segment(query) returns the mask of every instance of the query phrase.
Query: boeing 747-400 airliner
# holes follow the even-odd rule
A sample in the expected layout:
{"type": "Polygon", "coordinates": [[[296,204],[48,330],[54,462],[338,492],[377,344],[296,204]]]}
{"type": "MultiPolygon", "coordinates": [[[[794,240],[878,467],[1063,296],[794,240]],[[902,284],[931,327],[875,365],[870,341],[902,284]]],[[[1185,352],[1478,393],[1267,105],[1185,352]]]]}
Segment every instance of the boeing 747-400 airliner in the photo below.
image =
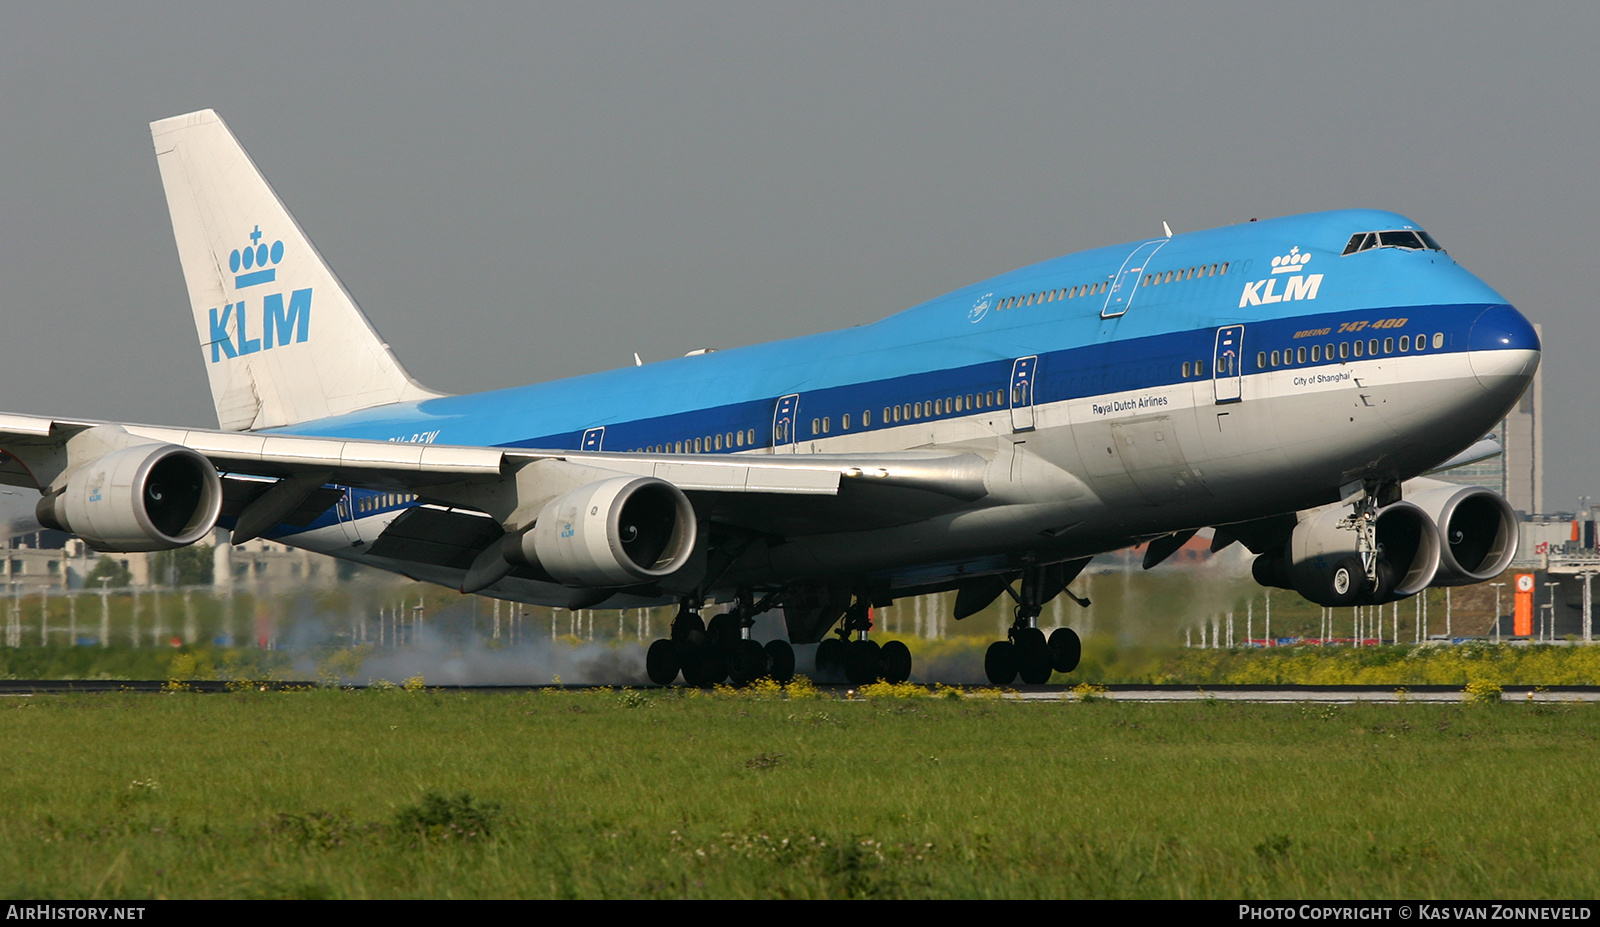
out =
{"type": "Polygon", "coordinates": [[[1069,255],[996,276],[861,327],[474,395],[441,395],[411,380],[217,114],[206,110],[155,122],[151,129],[220,428],[188,429],[0,414],[0,480],[41,490],[40,519],[108,552],[187,546],[228,525],[235,543],[259,536],[487,596],[573,608],[678,605],[670,637],[649,647],[647,673],[659,684],[793,675],[791,644],[749,639],[756,615],[781,607],[791,643],[822,643],[816,659],[858,681],[911,675],[909,650],[870,638],[870,609],[901,597],[955,589],[957,618],[1011,595],[1016,621],[985,664],[994,683],[1039,682],[1077,666],[1080,642],[1069,628],[1044,636],[1036,618],[1096,554],[1147,541],[1147,569],[1209,525],[1215,549],[1240,542],[1255,553],[1255,577],[1327,606],[1383,602],[1498,575],[1515,553],[1515,515],[1498,495],[1418,478],[1497,450],[1482,438],[1520,397],[1540,359],[1531,324],[1406,217],[1373,209],[1326,212],[1160,237],[1069,255]],[[700,610],[712,601],[731,605],[706,626],[700,610]]]}

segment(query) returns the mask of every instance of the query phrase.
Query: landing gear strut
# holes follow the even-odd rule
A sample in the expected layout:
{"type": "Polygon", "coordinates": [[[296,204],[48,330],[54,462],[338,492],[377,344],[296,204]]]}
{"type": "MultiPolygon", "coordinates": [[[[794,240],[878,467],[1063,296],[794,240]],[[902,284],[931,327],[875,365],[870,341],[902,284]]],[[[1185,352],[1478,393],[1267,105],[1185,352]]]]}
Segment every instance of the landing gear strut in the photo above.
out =
{"type": "MultiPolygon", "coordinates": [[[[1076,633],[1068,628],[1058,628],[1047,638],[1036,623],[1044,605],[1065,587],[1052,589],[1044,568],[1031,568],[1023,573],[1021,595],[1005,587],[1016,602],[1014,622],[1008,631],[1007,640],[994,642],[985,654],[985,673],[993,685],[1009,685],[1020,675],[1025,684],[1041,684],[1048,681],[1052,672],[1072,672],[1081,660],[1081,642],[1076,633]]],[[[1087,605],[1087,600],[1071,597],[1080,604],[1087,605]]]]}
{"type": "Polygon", "coordinates": [[[700,617],[699,598],[684,598],[672,623],[670,638],[653,642],[646,654],[647,677],[656,685],[671,685],[681,672],[686,685],[706,688],[728,680],[738,687],[768,676],[783,684],[793,679],[795,664],[793,650],[787,641],[775,640],[763,645],[748,636],[757,616],[775,605],[776,594],[770,594],[756,603],[749,592],[741,592],[732,610],[712,617],[709,625],[700,617]]]}
{"type": "Polygon", "coordinates": [[[816,655],[817,672],[823,678],[843,676],[852,685],[862,685],[877,681],[899,683],[907,681],[911,673],[912,661],[911,653],[904,643],[892,640],[881,646],[868,637],[871,626],[869,598],[860,597],[846,610],[842,625],[820,643],[816,655]],[[858,635],[854,641],[849,638],[852,632],[858,635]]]}
{"type": "MultiPolygon", "coordinates": [[[[1400,501],[1401,489],[1398,483],[1370,479],[1359,483],[1353,482],[1341,487],[1342,495],[1358,495],[1353,502],[1349,525],[1357,535],[1356,546],[1360,568],[1366,583],[1365,590],[1357,588],[1351,597],[1352,603],[1364,590],[1380,602],[1386,597],[1394,582],[1393,568],[1384,562],[1376,531],[1378,512],[1381,506],[1400,501]]],[[[1340,585],[1348,585],[1348,580],[1341,579],[1336,568],[1334,579],[1334,594],[1342,598],[1346,592],[1340,585]]]]}

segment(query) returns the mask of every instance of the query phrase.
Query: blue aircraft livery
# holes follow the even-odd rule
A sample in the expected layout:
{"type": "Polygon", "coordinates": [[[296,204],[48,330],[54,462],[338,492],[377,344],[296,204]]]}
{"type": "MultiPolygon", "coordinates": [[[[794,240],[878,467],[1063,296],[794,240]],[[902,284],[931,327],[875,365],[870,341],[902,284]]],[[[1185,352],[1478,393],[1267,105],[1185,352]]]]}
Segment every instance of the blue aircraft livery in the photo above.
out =
{"type": "Polygon", "coordinates": [[[1327,606],[1376,605],[1497,576],[1515,555],[1516,515],[1496,493],[1434,481],[1425,475],[1499,453],[1486,435],[1523,394],[1541,357],[1535,327],[1407,216],[1372,209],[1332,211],[1137,240],[1014,269],[857,328],[622,367],[570,379],[454,397],[426,389],[406,372],[212,110],[154,122],[151,128],[220,426],[201,430],[0,415],[0,479],[41,489],[40,521],[79,534],[98,550],[160,550],[196,542],[222,526],[236,543],[259,536],[483,595],[568,608],[677,606],[670,635],[649,645],[644,673],[657,684],[788,679],[797,669],[858,682],[913,677],[909,650],[872,637],[871,610],[901,597],[953,591],[957,619],[1007,597],[1015,619],[985,657],[990,680],[1040,683],[1077,667],[1080,641],[1067,626],[1043,633],[1040,618],[1096,555],[1140,543],[1149,569],[1206,531],[1213,549],[1246,548],[1256,580],[1327,606]],[[319,288],[318,333],[309,350],[273,350],[309,341],[312,290],[319,288]],[[217,269],[227,266],[230,300],[218,308],[217,269]],[[758,618],[771,611],[782,619],[758,636],[758,618]]]}

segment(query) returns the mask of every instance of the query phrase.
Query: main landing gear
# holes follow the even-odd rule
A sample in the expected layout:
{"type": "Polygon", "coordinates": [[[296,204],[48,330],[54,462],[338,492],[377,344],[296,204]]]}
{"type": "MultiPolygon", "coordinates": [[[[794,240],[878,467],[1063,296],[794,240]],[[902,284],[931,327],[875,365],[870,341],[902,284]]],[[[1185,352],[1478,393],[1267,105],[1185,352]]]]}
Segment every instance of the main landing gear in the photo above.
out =
{"type": "Polygon", "coordinates": [[[912,657],[908,647],[900,641],[889,641],[881,646],[870,638],[870,600],[859,597],[846,611],[842,626],[821,641],[816,652],[817,675],[824,679],[842,677],[851,684],[860,685],[881,681],[896,683],[906,682],[911,674],[912,657]],[[852,632],[858,635],[854,641],[849,638],[852,632]]]}
{"type": "MultiPolygon", "coordinates": [[[[1058,628],[1047,637],[1036,625],[1043,606],[1053,595],[1052,584],[1041,569],[1035,568],[1024,572],[1020,597],[1007,586],[1006,590],[1017,602],[1014,621],[1005,640],[992,643],[985,654],[985,673],[993,685],[1010,685],[1020,676],[1026,684],[1043,684],[1049,680],[1052,671],[1066,673],[1075,669],[1081,660],[1081,640],[1071,628],[1058,628]]],[[[1066,592],[1082,605],[1089,603],[1066,592]]],[[[1055,591],[1065,592],[1064,587],[1055,591]]]]}
{"type": "Polygon", "coordinates": [[[767,676],[782,684],[793,680],[795,664],[794,650],[786,640],[773,640],[764,645],[748,637],[756,616],[771,608],[775,597],[771,595],[752,605],[749,594],[741,594],[733,610],[712,617],[709,625],[701,618],[698,599],[684,599],[672,623],[670,638],[653,641],[646,654],[647,677],[656,685],[670,685],[682,674],[685,684],[697,687],[708,687],[726,681],[741,687],[767,676]]]}

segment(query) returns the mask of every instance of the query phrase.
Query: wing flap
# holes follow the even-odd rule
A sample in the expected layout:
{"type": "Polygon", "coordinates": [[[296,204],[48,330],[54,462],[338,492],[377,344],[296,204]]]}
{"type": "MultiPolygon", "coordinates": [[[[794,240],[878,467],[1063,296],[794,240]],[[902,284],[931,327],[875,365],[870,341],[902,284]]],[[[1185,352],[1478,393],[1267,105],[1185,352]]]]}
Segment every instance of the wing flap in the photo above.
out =
{"type": "Polygon", "coordinates": [[[368,551],[370,555],[464,570],[470,568],[477,554],[501,536],[504,530],[489,516],[427,506],[410,508],[394,520],[372,544],[368,551]]]}

